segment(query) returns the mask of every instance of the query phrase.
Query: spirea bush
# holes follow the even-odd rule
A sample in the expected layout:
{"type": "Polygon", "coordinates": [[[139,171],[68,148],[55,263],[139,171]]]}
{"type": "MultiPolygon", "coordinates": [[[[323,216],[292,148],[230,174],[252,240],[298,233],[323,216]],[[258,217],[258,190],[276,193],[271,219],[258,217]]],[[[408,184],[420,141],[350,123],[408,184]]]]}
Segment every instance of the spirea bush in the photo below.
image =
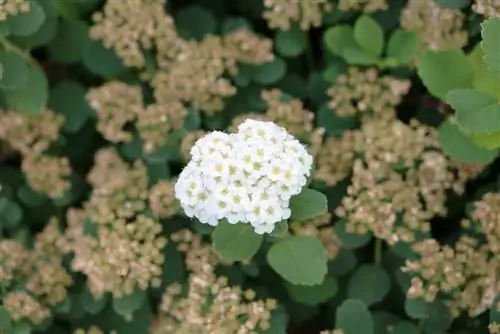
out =
{"type": "Polygon", "coordinates": [[[0,0],[0,334],[453,334],[500,334],[500,0],[0,0]]]}

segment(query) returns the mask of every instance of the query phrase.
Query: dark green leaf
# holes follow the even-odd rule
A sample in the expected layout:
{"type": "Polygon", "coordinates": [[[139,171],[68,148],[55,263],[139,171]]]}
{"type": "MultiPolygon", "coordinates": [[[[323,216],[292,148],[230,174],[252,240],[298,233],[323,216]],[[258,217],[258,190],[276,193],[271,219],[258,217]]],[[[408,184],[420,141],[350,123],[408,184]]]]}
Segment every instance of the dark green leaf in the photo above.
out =
{"type": "Polygon", "coordinates": [[[189,131],[193,131],[198,130],[201,126],[201,116],[199,110],[192,108],[194,107],[189,107],[188,110],[188,114],[184,121],[184,128],[189,131]]]}
{"type": "Polygon", "coordinates": [[[212,245],[215,252],[220,256],[229,261],[238,261],[250,258],[258,252],[263,239],[263,235],[255,233],[254,229],[250,224],[246,223],[229,224],[226,220],[221,220],[215,229],[212,235],[213,240],[212,245]]]}
{"type": "Polygon", "coordinates": [[[328,275],[320,285],[310,286],[305,286],[289,284],[289,283],[285,285],[290,295],[295,301],[308,305],[315,305],[323,303],[334,297],[338,291],[338,282],[336,278],[329,276],[328,275]]]}
{"type": "Polygon", "coordinates": [[[28,77],[28,65],[25,56],[20,54],[16,52],[10,51],[0,50],[0,65],[2,65],[3,71],[2,75],[0,77],[0,89],[5,90],[15,90],[23,87],[27,83],[28,77]]]}
{"type": "Polygon", "coordinates": [[[408,321],[404,321],[402,322],[401,322],[396,325],[391,333],[394,334],[419,334],[420,332],[419,328],[415,325],[412,323],[408,321]]]}
{"type": "Polygon", "coordinates": [[[0,306],[0,331],[7,331],[11,330],[12,323],[10,315],[5,309],[4,307],[0,306]]]}
{"type": "Polygon", "coordinates": [[[357,263],[357,259],[355,254],[350,250],[344,249],[346,248],[341,248],[334,259],[329,262],[329,273],[330,273],[336,276],[344,276],[350,272],[356,267],[357,263]]]}
{"type": "Polygon", "coordinates": [[[362,301],[354,299],[346,299],[337,310],[335,324],[335,329],[341,329],[346,334],[374,334],[374,324],[373,319],[366,305],[362,301]]]}
{"type": "Polygon", "coordinates": [[[287,57],[295,57],[303,53],[307,49],[308,45],[308,37],[304,31],[295,26],[288,30],[282,31],[281,30],[276,33],[275,40],[275,45],[277,50],[282,56],[287,57]]]}
{"type": "Polygon", "coordinates": [[[384,269],[383,267],[373,264],[366,264],[357,268],[350,278],[348,284],[348,297],[350,298],[362,300],[367,306],[374,304],[383,300],[389,292],[391,285],[390,277],[384,269]]]}
{"type": "Polygon", "coordinates": [[[269,264],[279,275],[289,282],[296,285],[305,285],[310,286],[317,285],[322,283],[327,272],[327,261],[324,247],[318,239],[312,237],[300,236],[296,236],[283,239],[274,244],[268,251],[267,258],[269,264]]]}
{"type": "Polygon", "coordinates": [[[490,309],[489,315],[490,317],[490,322],[493,322],[500,323],[500,309],[498,306],[500,302],[500,295],[497,295],[493,301],[492,306],[490,309]]]}
{"type": "Polygon", "coordinates": [[[51,42],[48,48],[49,54],[54,61],[64,64],[72,64],[80,62],[86,53],[90,44],[89,29],[85,22],[76,20],[65,20],[60,23],[57,35],[55,37],[51,42]]]}
{"type": "Polygon", "coordinates": [[[0,197],[0,230],[2,226],[3,227],[10,229],[17,227],[21,222],[23,218],[23,212],[21,206],[15,202],[5,197],[0,197]]]}
{"type": "Polygon", "coordinates": [[[341,242],[343,247],[347,249],[354,249],[362,247],[369,243],[372,237],[372,235],[368,233],[362,235],[353,233],[346,232],[346,221],[340,220],[335,223],[334,228],[335,232],[337,236],[341,242]]]}
{"type": "Polygon", "coordinates": [[[112,50],[105,48],[101,41],[91,41],[86,51],[83,56],[83,63],[89,71],[95,74],[106,78],[111,77],[117,76],[125,71],[126,69],[121,59],[112,50]]]}
{"type": "Polygon", "coordinates": [[[384,311],[379,311],[377,312],[373,312],[372,315],[374,323],[374,329],[375,334],[392,334],[392,331],[397,323],[398,323],[402,320],[398,316],[384,311]]]}
{"type": "Polygon", "coordinates": [[[423,319],[423,326],[428,333],[441,333],[450,328],[453,321],[453,317],[452,316],[449,308],[444,301],[438,299],[433,302],[430,306],[429,316],[423,319]]]}
{"type": "Polygon", "coordinates": [[[114,298],[112,305],[115,312],[125,317],[130,315],[142,307],[146,300],[146,292],[137,288],[130,295],[126,295],[120,298],[114,298]]]}
{"type": "Polygon", "coordinates": [[[176,18],[176,22],[179,28],[187,33],[190,37],[195,39],[200,40],[206,35],[215,33],[217,26],[217,22],[215,18],[211,12],[206,9],[202,7],[196,6],[189,6],[182,9],[177,13],[176,18]]]}
{"type": "Polygon", "coordinates": [[[430,304],[421,299],[409,298],[408,297],[405,301],[404,308],[406,313],[410,318],[415,319],[424,319],[429,317],[430,315],[430,304]]]}
{"type": "Polygon", "coordinates": [[[7,20],[8,22],[10,33],[15,36],[28,36],[34,34],[42,25],[46,17],[45,11],[41,5],[34,1],[30,1],[30,10],[26,12],[18,14],[19,15],[8,16],[7,20]]]}
{"type": "Polygon", "coordinates": [[[93,295],[92,295],[88,289],[85,289],[80,295],[80,301],[84,310],[91,314],[97,314],[103,310],[106,306],[108,299],[108,295],[104,294],[100,299],[96,300],[93,295]]]}
{"type": "Polygon", "coordinates": [[[284,60],[278,57],[274,57],[276,58],[272,61],[255,67],[253,74],[253,78],[255,82],[263,84],[272,84],[277,82],[285,76],[287,68],[286,63],[284,60]]]}
{"type": "Polygon", "coordinates": [[[308,188],[304,188],[299,194],[294,196],[290,199],[291,219],[298,220],[306,220],[314,218],[322,214],[327,212],[328,208],[327,198],[324,194],[318,191],[308,188]]]}

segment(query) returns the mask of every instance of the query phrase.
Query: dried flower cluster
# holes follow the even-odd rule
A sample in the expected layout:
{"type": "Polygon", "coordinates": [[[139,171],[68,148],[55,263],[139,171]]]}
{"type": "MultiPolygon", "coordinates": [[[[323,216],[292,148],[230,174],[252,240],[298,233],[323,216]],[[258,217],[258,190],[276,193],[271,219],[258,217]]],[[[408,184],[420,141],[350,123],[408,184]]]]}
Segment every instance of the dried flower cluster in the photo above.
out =
{"type": "Polygon", "coordinates": [[[301,30],[308,30],[314,27],[319,27],[322,22],[324,13],[328,12],[332,9],[332,5],[326,0],[264,0],[264,5],[266,8],[263,14],[263,18],[267,21],[268,25],[271,29],[288,30],[294,23],[298,23],[301,30]]]}
{"type": "Polygon", "coordinates": [[[360,114],[364,117],[370,116],[387,119],[392,119],[396,117],[396,112],[395,108],[401,101],[403,96],[409,91],[410,85],[410,81],[406,80],[402,80],[386,75],[381,77],[375,67],[364,71],[356,67],[350,67],[347,73],[339,75],[335,84],[326,92],[331,98],[328,106],[335,111],[337,115],[344,117],[360,114]]]}
{"type": "Polygon", "coordinates": [[[479,14],[483,15],[488,18],[496,18],[500,17],[500,0],[475,0],[474,5],[473,3],[472,9],[479,14]]]}
{"type": "Polygon", "coordinates": [[[30,2],[26,0],[0,0],[0,22],[1,22],[7,19],[7,16],[12,16],[16,15],[20,13],[27,12],[30,10],[30,2]]]}
{"type": "Polygon", "coordinates": [[[341,244],[334,232],[331,222],[332,214],[330,213],[326,213],[318,217],[305,221],[291,221],[289,225],[294,235],[303,236],[309,236],[318,238],[323,244],[325,248],[327,258],[331,260],[335,259],[340,249],[341,244]]]}
{"type": "MultiPolygon", "coordinates": [[[[80,328],[73,331],[73,334],[106,334],[101,329],[96,326],[91,326],[87,329],[84,329],[80,328]]],[[[113,334],[113,331],[112,333],[109,334],[113,334]]]]}
{"type": "Polygon", "coordinates": [[[462,178],[439,151],[436,134],[432,129],[414,122],[408,125],[399,121],[373,120],[363,123],[361,130],[353,133],[353,150],[363,156],[355,160],[353,169],[352,182],[348,189],[348,194],[343,200],[336,212],[339,217],[347,219],[348,232],[363,234],[371,231],[377,237],[391,243],[399,241],[414,242],[414,231],[429,231],[428,220],[435,215],[442,215],[446,213],[445,201],[447,189],[451,189],[458,193],[462,193],[464,184],[467,180],[462,178]]]}
{"type": "Polygon", "coordinates": [[[482,230],[487,240],[488,246],[493,254],[499,254],[500,250],[500,193],[488,193],[483,196],[481,200],[475,203],[475,208],[470,217],[481,224],[482,230]]]}
{"type": "Polygon", "coordinates": [[[180,152],[183,160],[185,161],[189,161],[190,157],[190,153],[191,149],[197,141],[207,134],[206,133],[206,132],[202,130],[196,130],[198,131],[194,131],[190,132],[183,136],[181,141],[180,148],[180,152]]]}
{"type": "Polygon", "coordinates": [[[338,0],[338,9],[341,11],[362,11],[368,13],[372,12],[388,10],[389,6],[388,0],[338,0]]]}
{"type": "Polygon", "coordinates": [[[69,179],[71,172],[69,161],[66,157],[57,157],[46,154],[47,149],[59,138],[59,133],[64,121],[64,117],[49,110],[45,110],[34,116],[30,116],[17,112],[11,111],[0,113],[0,139],[4,140],[14,149],[20,152],[23,157],[21,168],[25,176],[28,183],[33,190],[54,199],[59,198],[65,194],[71,187],[71,183],[69,179]]]}
{"type": "Polygon", "coordinates": [[[64,237],[59,230],[57,220],[52,219],[43,231],[37,235],[33,249],[27,249],[17,241],[11,239],[7,239],[0,242],[0,262],[2,266],[0,273],[0,279],[5,293],[2,300],[3,307],[10,315],[14,321],[27,320],[36,325],[42,324],[52,313],[52,309],[66,298],[68,294],[68,289],[72,284],[72,278],[62,265],[64,250],[64,237]],[[22,287],[17,284],[23,282],[22,287]]]}
{"type": "Polygon", "coordinates": [[[419,35],[426,48],[433,50],[442,50],[452,48],[462,48],[468,42],[468,35],[463,26],[465,17],[459,10],[448,9],[439,7],[433,0],[409,0],[402,13],[401,20],[401,26],[407,30],[414,31],[419,35]]]}
{"type": "Polygon", "coordinates": [[[226,277],[217,277],[214,271],[217,261],[209,245],[202,243],[201,238],[186,230],[182,230],[172,235],[172,240],[179,243],[179,250],[186,251],[186,266],[191,273],[188,283],[189,288],[184,295],[181,284],[173,284],[168,287],[163,295],[158,318],[152,325],[150,332],[157,334],[178,333],[234,333],[245,334],[258,333],[269,328],[271,313],[276,307],[276,301],[271,299],[265,300],[254,300],[255,292],[251,290],[242,291],[241,288],[229,285],[226,277]]]}
{"type": "Polygon", "coordinates": [[[489,333],[492,334],[500,334],[500,324],[495,322],[492,322],[488,327],[489,333]]]}
{"type": "Polygon", "coordinates": [[[345,132],[341,138],[334,138],[330,137],[325,139],[316,156],[315,166],[316,168],[313,177],[316,180],[322,181],[329,186],[335,186],[340,181],[346,178],[351,172],[355,158],[355,153],[353,149],[353,136],[351,132],[345,132]]]}
{"type": "Polygon", "coordinates": [[[174,185],[171,181],[161,180],[155,185],[151,188],[149,196],[149,203],[151,208],[156,215],[161,218],[170,218],[178,212],[179,206],[175,198],[174,189],[174,185]]]}

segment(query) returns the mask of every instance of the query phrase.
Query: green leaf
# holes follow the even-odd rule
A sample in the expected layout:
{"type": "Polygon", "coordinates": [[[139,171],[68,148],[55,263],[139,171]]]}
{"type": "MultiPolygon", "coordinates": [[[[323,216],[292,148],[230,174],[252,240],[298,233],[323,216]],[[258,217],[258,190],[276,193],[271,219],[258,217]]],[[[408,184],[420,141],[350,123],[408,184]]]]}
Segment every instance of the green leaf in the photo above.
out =
{"type": "Polygon", "coordinates": [[[474,73],[473,87],[480,91],[485,93],[494,97],[500,101],[500,79],[491,72],[488,69],[484,60],[484,53],[482,49],[478,43],[474,49],[469,56],[469,58],[472,64],[474,73]]]}
{"type": "Polygon", "coordinates": [[[445,101],[447,93],[454,89],[461,88],[471,88],[473,80],[473,70],[472,65],[468,59],[462,51],[457,49],[440,51],[427,51],[421,58],[417,66],[419,76],[431,94],[445,101]]]}
{"type": "Polygon", "coordinates": [[[334,230],[337,236],[341,242],[343,247],[347,249],[356,249],[364,246],[370,242],[372,235],[368,233],[362,235],[358,234],[352,233],[347,232],[346,228],[346,224],[347,224],[345,220],[341,220],[336,222],[334,226],[334,230]]]}
{"type": "Polygon", "coordinates": [[[349,273],[355,268],[357,264],[357,260],[356,256],[353,251],[343,248],[341,248],[334,259],[330,261],[328,266],[329,268],[328,272],[333,275],[338,276],[343,276],[349,273]]]}
{"type": "Polygon", "coordinates": [[[26,84],[21,88],[17,90],[4,92],[5,102],[7,108],[29,115],[35,115],[42,111],[46,106],[48,98],[48,83],[45,74],[40,67],[29,63],[28,72],[28,78],[26,84]]]}
{"type": "Polygon", "coordinates": [[[48,49],[50,57],[56,62],[63,64],[74,64],[80,62],[83,58],[90,44],[89,29],[85,22],[76,20],[65,20],[60,23],[57,34],[49,45],[48,49]]]}
{"type": "Polygon", "coordinates": [[[289,223],[285,220],[278,222],[275,226],[274,230],[269,234],[272,236],[278,238],[282,238],[286,236],[287,236],[289,227],[288,224],[289,223]]]}
{"type": "Polygon", "coordinates": [[[285,76],[287,68],[286,63],[284,60],[276,56],[273,61],[265,63],[255,67],[253,74],[253,78],[255,82],[263,84],[272,84],[277,82],[285,76]]]}
{"type": "Polygon", "coordinates": [[[421,299],[409,298],[408,297],[405,301],[404,306],[405,311],[408,316],[413,319],[424,319],[429,317],[430,313],[430,304],[421,299]]]}
{"type": "Polygon", "coordinates": [[[337,279],[328,275],[320,285],[311,286],[307,286],[295,285],[287,283],[286,288],[289,294],[295,301],[308,305],[315,305],[323,303],[334,297],[337,293],[339,288],[337,279]]]}
{"type": "Polygon", "coordinates": [[[438,130],[438,139],[443,152],[453,160],[464,163],[484,165],[488,164],[494,160],[498,155],[498,150],[485,149],[479,146],[471,139],[462,132],[456,124],[454,124],[447,120],[441,124],[438,130]]]}
{"type": "Polygon", "coordinates": [[[101,41],[91,41],[84,55],[82,60],[84,65],[88,70],[94,74],[107,78],[117,76],[127,70],[121,59],[112,50],[105,48],[101,41]]]}
{"type": "Polygon", "coordinates": [[[9,229],[12,229],[18,226],[21,222],[23,218],[23,212],[21,206],[16,202],[11,200],[6,197],[0,197],[0,228],[5,227],[9,229]]]}
{"type": "Polygon", "coordinates": [[[318,285],[322,283],[327,272],[327,261],[324,247],[318,239],[312,237],[302,236],[293,236],[279,241],[270,247],[267,257],[268,263],[279,275],[289,282],[296,285],[305,285],[309,286],[318,285]]]}
{"type": "Polygon", "coordinates": [[[295,57],[303,53],[307,49],[308,45],[308,38],[305,32],[294,25],[293,27],[288,30],[284,31],[279,30],[276,34],[275,39],[275,45],[277,50],[282,56],[287,57],[295,57]]]}
{"type": "Polygon", "coordinates": [[[372,313],[374,324],[374,330],[375,334],[392,334],[392,331],[397,323],[401,322],[401,319],[397,316],[388,312],[384,311],[378,311],[372,313]]]}
{"type": "Polygon", "coordinates": [[[176,17],[176,23],[179,28],[187,33],[190,37],[195,39],[200,40],[206,35],[215,33],[217,28],[217,23],[216,19],[212,13],[204,8],[199,6],[188,6],[178,11],[176,17]]]}
{"type": "Polygon", "coordinates": [[[250,22],[245,18],[239,17],[233,18],[235,17],[228,17],[222,24],[221,29],[221,33],[224,37],[225,36],[241,28],[246,28],[250,30],[253,30],[251,22],[250,22]]]}
{"type": "Polygon", "coordinates": [[[489,315],[490,317],[490,322],[495,322],[500,323],[500,309],[498,306],[500,302],[500,295],[497,295],[493,301],[492,306],[490,309],[489,315]]]}
{"type": "Polygon", "coordinates": [[[46,17],[45,11],[41,5],[34,1],[30,1],[30,10],[27,12],[21,13],[17,15],[8,16],[7,20],[9,27],[10,33],[15,36],[28,36],[34,34],[41,27],[46,17]]]}
{"type": "Polygon", "coordinates": [[[73,133],[79,131],[85,123],[94,113],[93,109],[89,105],[85,96],[86,92],[85,87],[78,82],[74,81],[62,81],[52,88],[48,104],[49,108],[65,116],[64,130],[73,133]]]}
{"type": "Polygon", "coordinates": [[[494,98],[482,92],[472,89],[456,89],[449,92],[446,97],[448,103],[450,103],[455,110],[455,114],[458,125],[468,133],[492,133],[500,130],[500,106],[494,98]]]}
{"type": "Polygon", "coordinates": [[[124,317],[130,315],[142,307],[146,300],[146,292],[138,288],[136,288],[130,295],[126,295],[120,298],[114,298],[112,303],[114,311],[124,317]]]}
{"type": "Polygon", "coordinates": [[[92,314],[97,314],[99,313],[106,307],[108,299],[108,295],[106,294],[104,295],[98,300],[97,301],[87,288],[80,295],[80,301],[84,310],[89,313],[92,314]]]}
{"type": "Polygon", "coordinates": [[[4,307],[0,306],[0,331],[7,331],[11,330],[12,326],[12,321],[10,315],[5,309],[4,307]]]}
{"type": "Polygon", "coordinates": [[[221,220],[215,229],[212,235],[213,240],[212,245],[215,252],[220,256],[229,261],[238,261],[250,258],[258,252],[263,239],[263,235],[255,233],[254,228],[248,223],[229,224],[226,220],[221,220]]]}
{"type": "Polygon", "coordinates": [[[487,65],[488,69],[493,73],[500,77],[500,18],[493,18],[482,23],[481,26],[482,30],[481,31],[482,39],[481,46],[483,50],[485,55],[484,60],[487,65]]]}
{"type": "Polygon", "coordinates": [[[10,51],[0,50],[0,65],[2,65],[3,71],[2,75],[0,77],[0,89],[5,90],[15,90],[23,87],[26,83],[28,79],[28,65],[26,59],[17,52],[10,51]]]}
{"type": "Polygon", "coordinates": [[[374,334],[374,321],[366,305],[362,301],[354,299],[347,299],[339,306],[336,313],[335,326],[336,329],[341,329],[346,334],[374,334]]]}
{"type": "Polygon", "coordinates": [[[357,268],[350,278],[348,284],[348,297],[350,298],[362,300],[368,306],[372,305],[383,300],[389,292],[391,285],[389,276],[382,266],[374,264],[366,264],[357,268]]]}
{"type": "Polygon", "coordinates": [[[361,65],[365,66],[374,65],[379,62],[379,58],[373,56],[356,44],[346,47],[343,51],[343,56],[346,61],[350,64],[355,65],[361,65]]]}
{"type": "Polygon", "coordinates": [[[340,137],[346,130],[351,129],[355,126],[356,122],[356,117],[341,117],[337,116],[335,112],[326,105],[325,106],[320,107],[317,113],[316,117],[317,125],[323,127],[327,135],[334,137],[340,137]]]}
{"type": "Polygon", "coordinates": [[[448,9],[459,10],[466,7],[470,5],[470,0],[434,0],[434,1],[439,7],[448,9]]]}
{"type": "Polygon", "coordinates": [[[391,35],[388,42],[387,53],[387,57],[396,59],[400,64],[406,64],[410,62],[415,56],[420,48],[420,41],[416,33],[411,31],[407,31],[397,28],[391,35]]]}
{"type": "Polygon", "coordinates": [[[201,126],[201,116],[199,110],[196,109],[192,107],[188,107],[188,114],[184,121],[184,129],[185,129],[189,131],[193,131],[198,130],[201,126]]]}
{"type": "Polygon", "coordinates": [[[350,46],[355,45],[354,37],[354,33],[352,27],[348,25],[341,25],[333,27],[326,30],[323,36],[323,42],[328,50],[332,53],[338,55],[343,55],[346,48],[350,46]]]}
{"type": "Polygon", "coordinates": [[[69,0],[52,0],[52,3],[54,8],[57,13],[57,14],[66,19],[78,19],[79,13],[77,5],[75,1],[69,0]]]}
{"type": "Polygon", "coordinates": [[[468,135],[478,146],[492,150],[500,147],[500,131],[495,133],[487,134],[472,134],[468,135]]]}
{"type": "Polygon", "coordinates": [[[270,326],[268,330],[263,331],[263,334],[287,334],[287,326],[289,321],[289,317],[287,313],[283,307],[278,307],[277,309],[273,310],[271,314],[271,318],[269,322],[270,326]]]}
{"type": "Polygon", "coordinates": [[[391,334],[419,334],[420,332],[419,328],[417,326],[412,323],[408,321],[405,321],[398,323],[394,328],[391,334]]]}
{"type": "Polygon", "coordinates": [[[318,191],[308,188],[304,188],[299,194],[294,196],[290,199],[291,219],[298,220],[305,220],[314,218],[328,211],[328,205],[326,196],[322,193],[318,191]]]}
{"type": "Polygon", "coordinates": [[[453,321],[453,317],[452,316],[449,308],[443,300],[437,299],[430,305],[429,316],[423,319],[423,327],[427,333],[441,333],[448,329],[451,325],[453,321]]]}
{"type": "Polygon", "coordinates": [[[354,25],[354,39],[364,51],[365,51],[371,56],[376,57],[380,57],[382,53],[384,45],[384,35],[382,27],[377,23],[374,19],[367,15],[364,15],[357,19],[354,25]]]}

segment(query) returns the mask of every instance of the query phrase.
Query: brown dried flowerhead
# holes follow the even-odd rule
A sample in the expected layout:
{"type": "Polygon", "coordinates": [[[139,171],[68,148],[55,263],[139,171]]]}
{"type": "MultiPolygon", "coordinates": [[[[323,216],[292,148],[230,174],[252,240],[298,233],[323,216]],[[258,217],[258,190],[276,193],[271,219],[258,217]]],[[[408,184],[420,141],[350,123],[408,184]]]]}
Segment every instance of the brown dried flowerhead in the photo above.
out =
{"type": "Polygon", "coordinates": [[[191,148],[193,147],[196,142],[206,134],[206,132],[202,130],[198,130],[196,131],[189,132],[185,135],[184,135],[181,141],[180,150],[182,158],[185,161],[189,161],[191,156],[190,155],[191,148]]]}
{"type": "Polygon", "coordinates": [[[176,214],[179,210],[179,206],[176,200],[174,192],[174,183],[165,180],[161,180],[155,185],[151,189],[149,197],[149,203],[153,211],[158,217],[163,218],[169,218],[176,214]]]}
{"type": "Polygon", "coordinates": [[[474,5],[473,3],[472,9],[477,13],[483,15],[487,18],[499,18],[500,16],[500,0],[475,0],[474,5]]]}
{"type": "Polygon", "coordinates": [[[8,16],[13,16],[17,15],[21,13],[28,12],[30,9],[30,1],[24,0],[0,0],[0,22],[6,20],[8,16]]]}
{"type": "Polygon", "coordinates": [[[368,13],[379,11],[385,11],[389,9],[389,5],[388,0],[338,0],[338,9],[341,11],[362,11],[368,13]]]}
{"type": "Polygon", "coordinates": [[[350,132],[345,132],[341,138],[328,138],[324,140],[316,156],[316,169],[313,176],[314,180],[320,180],[329,186],[333,186],[348,176],[352,169],[354,161],[355,155],[353,148],[353,140],[350,132]]]}
{"type": "Polygon", "coordinates": [[[26,292],[22,291],[14,291],[6,294],[3,299],[3,307],[10,315],[13,320],[16,321],[26,320],[35,325],[40,325],[51,316],[51,312],[49,308],[44,306],[38,301],[26,292]]]}
{"type": "Polygon", "coordinates": [[[265,11],[263,13],[263,17],[267,22],[270,29],[289,30],[293,23],[298,23],[301,30],[308,30],[314,27],[319,27],[322,23],[323,15],[331,10],[332,8],[331,4],[326,1],[328,0],[264,0],[265,11]]]}
{"type": "Polygon", "coordinates": [[[62,197],[71,187],[71,183],[69,179],[71,175],[71,169],[68,158],[64,157],[57,157],[46,155],[38,155],[30,154],[23,159],[21,167],[22,170],[30,187],[35,191],[54,199],[62,197]]]}

